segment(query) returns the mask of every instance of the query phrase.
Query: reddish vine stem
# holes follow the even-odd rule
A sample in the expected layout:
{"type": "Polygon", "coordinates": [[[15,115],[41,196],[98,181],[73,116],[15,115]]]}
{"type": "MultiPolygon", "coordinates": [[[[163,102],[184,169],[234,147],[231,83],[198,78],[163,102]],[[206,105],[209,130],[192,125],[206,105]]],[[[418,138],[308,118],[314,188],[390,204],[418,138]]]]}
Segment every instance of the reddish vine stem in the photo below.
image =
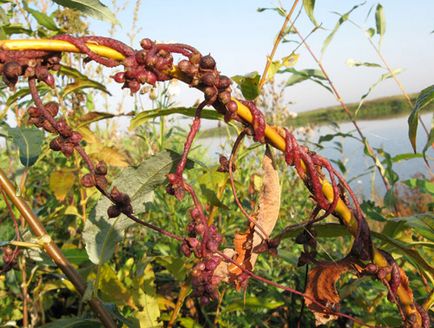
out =
{"type": "Polygon", "coordinates": [[[234,160],[236,157],[237,152],[242,141],[246,135],[246,131],[244,129],[238,136],[234,143],[229,161],[229,165],[228,166],[230,182],[231,187],[235,202],[240,210],[253,226],[258,228],[261,233],[260,237],[264,240],[268,240],[269,238],[268,234],[267,234],[262,226],[258,224],[256,219],[254,218],[245,210],[238,197],[234,179],[233,172],[234,160]]]}

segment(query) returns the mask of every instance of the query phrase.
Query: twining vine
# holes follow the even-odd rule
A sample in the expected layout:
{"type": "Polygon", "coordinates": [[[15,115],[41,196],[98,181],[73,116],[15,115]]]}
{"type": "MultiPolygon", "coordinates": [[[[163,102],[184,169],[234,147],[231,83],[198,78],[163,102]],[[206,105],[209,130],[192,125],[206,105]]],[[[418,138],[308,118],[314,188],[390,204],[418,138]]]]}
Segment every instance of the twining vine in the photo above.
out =
{"type": "Polygon", "coordinates": [[[113,203],[107,210],[108,217],[113,218],[123,214],[138,223],[180,242],[181,252],[186,256],[195,255],[197,261],[191,273],[194,293],[204,305],[219,297],[218,288],[222,281],[231,281],[239,287],[246,287],[250,277],[304,297],[308,307],[315,315],[317,322],[326,322],[339,316],[345,317],[363,324],[361,320],[339,312],[339,299],[334,284],[343,272],[352,271],[359,276],[368,275],[380,280],[387,287],[389,300],[398,306],[404,325],[411,327],[430,327],[428,313],[415,302],[405,273],[389,253],[375,248],[372,243],[370,230],[354,193],[345,180],[326,159],[299,144],[292,133],[286,129],[269,127],[262,113],[252,101],[237,100],[232,97],[231,81],[227,76],[221,75],[212,56],[202,54],[190,45],[157,43],[145,38],[140,43],[141,49],[136,50],[119,41],[109,38],[92,36],[80,37],[61,35],[49,40],[45,44],[58,42],[58,50],[49,47],[34,49],[24,43],[11,50],[4,41],[0,53],[0,68],[5,84],[14,89],[20,78],[27,80],[34,105],[28,108],[29,123],[57,136],[49,142],[51,150],[63,153],[68,158],[75,152],[81,156],[89,171],[80,180],[83,187],[95,187],[113,203]],[[124,70],[113,75],[112,79],[134,94],[145,84],[154,85],[159,82],[176,78],[203,92],[204,100],[197,106],[192,125],[185,141],[183,153],[174,173],[168,174],[167,192],[181,201],[188,193],[194,205],[190,212],[191,220],[187,227],[187,236],[181,237],[136,217],[128,194],[114,186],[110,186],[106,178],[108,166],[102,161],[94,163],[81,145],[82,135],[71,128],[63,117],[58,117],[59,104],[53,101],[44,103],[38,92],[37,83],[42,82],[55,89],[55,79],[51,72],[60,70],[62,53],[67,51],[79,52],[86,55],[85,62],[94,61],[106,67],[123,66],[124,70]],[[255,217],[247,213],[238,199],[233,178],[237,148],[245,135],[251,135],[256,142],[273,145],[283,151],[287,165],[293,166],[309,190],[316,205],[306,225],[305,230],[295,241],[305,246],[299,260],[302,265],[310,263],[314,266],[309,272],[309,280],[305,294],[278,284],[252,273],[254,267],[245,253],[278,252],[281,234],[272,239],[257,222],[255,217]],[[208,217],[192,186],[182,178],[192,143],[200,127],[202,109],[207,106],[211,106],[224,116],[226,122],[233,120],[240,122],[245,128],[235,143],[230,159],[222,158],[220,170],[229,173],[233,192],[236,202],[248,220],[248,233],[261,235],[261,243],[251,250],[244,241],[231,257],[222,251],[222,236],[214,224],[208,224],[208,217]],[[348,256],[336,263],[319,262],[316,258],[316,241],[311,229],[315,224],[331,214],[338,218],[348,229],[355,238],[348,256]],[[324,296],[317,292],[315,287],[322,283],[327,284],[333,294],[324,296]],[[239,270],[217,270],[223,266],[236,266],[239,270]],[[174,55],[185,57],[174,65],[174,55]],[[321,282],[327,274],[329,279],[325,282],[321,282]]]}

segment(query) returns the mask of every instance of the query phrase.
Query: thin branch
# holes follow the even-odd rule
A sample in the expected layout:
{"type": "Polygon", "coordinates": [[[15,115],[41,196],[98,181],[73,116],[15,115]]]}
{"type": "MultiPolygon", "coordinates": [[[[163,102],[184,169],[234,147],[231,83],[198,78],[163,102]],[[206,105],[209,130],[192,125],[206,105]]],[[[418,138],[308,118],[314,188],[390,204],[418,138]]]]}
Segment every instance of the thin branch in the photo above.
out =
{"type": "MultiPolygon", "coordinates": [[[[295,9],[298,3],[298,0],[294,0],[293,4],[290,10],[286,16],[285,20],[273,45],[273,46],[272,50],[270,54],[267,58],[267,61],[262,74],[260,81],[258,85],[258,90],[262,89],[263,85],[265,84],[268,71],[278,47],[285,33],[286,28],[295,9]]],[[[293,25],[293,23],[291,23],[291,28],[293,25]]]]}

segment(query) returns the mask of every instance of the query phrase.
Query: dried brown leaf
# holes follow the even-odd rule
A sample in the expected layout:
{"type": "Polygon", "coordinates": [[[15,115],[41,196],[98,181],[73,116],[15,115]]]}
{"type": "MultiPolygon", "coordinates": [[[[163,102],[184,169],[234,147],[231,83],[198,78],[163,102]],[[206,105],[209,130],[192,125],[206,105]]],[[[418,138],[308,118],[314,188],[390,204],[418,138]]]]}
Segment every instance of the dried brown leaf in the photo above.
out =
{"type": "Polygon", "coordinates": [[[340,276],[348,271],[352,268],[351,264],[347,259],[339,262],[322,263],[311,269],[308,274],[308,279],[305,294],[305,302],[307,306],[313,313],[315,317],[317,325],[324,324],[330,321],[338,319],[336,315],[332,315],[328,311],[312,301],[312,299],[322,304],[332,311],[338,310],[340,301],[340,297],[336,289],[336,283],[340,276]]]}
{"type": "MultiPolygon", "coordinates": [[[[263,241],[263,233],[257,227],[259,225],[268,236],[272,233],[279,215],[281,191],[279,180],[278,172],[275,168],[270,150],[267,148],[262,162],[263,172],[263,180],[258,202],[258,208],[256,216],[257,224],[256,229],[251,224],[245,233],[239,233],[235,234],[234,242],[235,254],[233,258],[238,264],[247,269],[253,270],[257,259],[258,254],[253,252],[253,249],[263,241]]],[[[241,274],[242,270],[234,264],[227,264],[222,262],[222,266],[227,266],[226,275],[237,275],[241,274]]],[[[225,270],[219,267],[218,273],[224,275],[225,270]]],[[[227,280],[228,276],[223,279],[227,280]]]]}

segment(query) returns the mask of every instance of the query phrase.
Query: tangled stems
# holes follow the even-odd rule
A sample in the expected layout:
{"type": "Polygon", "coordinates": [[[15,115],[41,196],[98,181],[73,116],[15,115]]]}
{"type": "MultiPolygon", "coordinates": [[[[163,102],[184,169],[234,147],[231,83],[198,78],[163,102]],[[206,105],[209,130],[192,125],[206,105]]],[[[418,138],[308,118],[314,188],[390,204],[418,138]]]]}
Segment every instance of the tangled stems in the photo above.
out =
{"type": "MultiPolygon", "coordinates": [[[[53,81],[44,69],[34,72],[27,69],[36,67],[28,61],[36,58],[38,66],[55,69],[57,64],[56,52],[81,52],[86,54],[89,59],[110,67],[123,64],[125,71],[117,73],[112,78],[117,82],[121,83],[133,93],[140,89],[140,85],[146,83],[153,84],[173,78],[177,78],[204,92],[205,100],[198,108],[183,154],[184,163],[200,123],[200,110],[206,105],[211,105],[224,115],[226,121],[234,119],[253,127],[254,140],[269,143],[287,154],[286,159],[295,166],[296,170],[312,193],[319,207],[324,210],[325,214],[332,213],[342,221],[355,238],[351,254],[362,260],[371,260],[380,268],[394,267],[381,252],[371,245],[369,230],[356,198],[342,177],[322,158],[297,145],[292,138],[285,141],[287,135],[282,135],[275,129],[268,126],[252,105],[231,98],[230,79],[219,74],[216,69],[214,60],[209,56],[202,56],[192,47],[180,44],[161,45],[144,38],[141,43],[142,49],[136,51],[116,40],[98,37],[73,38],[69,36],[60,36],[60,40],[0,41],[0,61],[3,65],[3,77],[12,88],[20,75],[29,78],[29,84],[34,100],[36,91],[35,79],[53,86],[53,81]],[[187,58],[174,65],[171,53],[181,54],[187,58]],[[321,172],[321,168],[325,168],[331,180],[330,184],[321,172]],[[344,190],[349,194],[352,204],[345,199],[344,190]],[[339,190],[337,180],[342,187],[344,191],[339,190]]],[[[82,156],[90,171],[90,176],[81,184],[94,185],[114,203],[108,216],[123,213],[137,222],[141,221],[134,216],[128,196],[120,192],[107,191],[103,172],[89,162],[80,144],[81,137],[65,126],[64,121],[50,118],[51,111],[40,101],[35,101],[37,111],[33,110],[32,123],[43,128],[49,132],[57,132],[61,138],[49,145],[53,150],[62,151],[66,156],[70,156],[74,149],[82,156]]],[[[183,240],[183,252],[193,251],[197,257],[203,258],[204,262],[197,269],[202,272],[210,260],[215,264],[213,257],[220,243],[209,244],[211,234],[216,234],[215,227],[206,225],[206,218],[193,190],[182,178],[183,165],[180,164],[174,176],[169,176],[169,191],[180,199],[185,191],[190,194],[195,205],[192,211],[193,222],[189,227],[192,237],[186,238],[175,236],[145,222],[139,222],[176,240],[183,240]],[[194,236],[201,236],[200,241],[194,236]]],[[[422,321],[424,314],[419,312],[414,304],[412,293],[396,283],[390,288],[399,300],[408,323],[420,326],[425,325],[422,321]]],[[[392,270],[383,277],[391,284],[392,270]]],[[[204,291],[212,296],[213,290],[204,291]]]]}

